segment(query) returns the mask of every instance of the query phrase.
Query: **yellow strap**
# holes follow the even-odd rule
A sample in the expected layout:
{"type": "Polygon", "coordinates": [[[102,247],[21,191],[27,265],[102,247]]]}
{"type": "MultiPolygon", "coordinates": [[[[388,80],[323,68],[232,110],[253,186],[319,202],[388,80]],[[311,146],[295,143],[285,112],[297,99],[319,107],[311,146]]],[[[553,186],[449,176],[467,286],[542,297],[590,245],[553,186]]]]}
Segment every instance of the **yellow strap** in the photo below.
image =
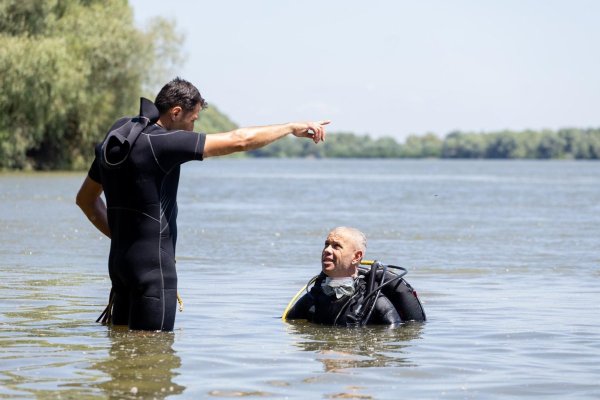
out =
{"type": "Polygon", "coordinates": [[[361,260],[360,264],[363,265],[370,265],[374,264],[375,261],[373,260],[361,260]]]}
{"type": "Polygon", "coordinates": [[[183,312],[184,308],[183,300],[182,299],[178,292],[177,293],[177,301],[179,305],[179,311],[182,312],[183,312]]]}
{"type": "Polygon", "coordinates": [[[304,292],[310,284],[311,284],[317,279],[318,275],[314,277],[309,281],[309,282],[300,289],[288,304],[286,308],[283,313],[282,317],[281,317],[284,322],[287,318],[287,315],[297,300],[304,292]]]}

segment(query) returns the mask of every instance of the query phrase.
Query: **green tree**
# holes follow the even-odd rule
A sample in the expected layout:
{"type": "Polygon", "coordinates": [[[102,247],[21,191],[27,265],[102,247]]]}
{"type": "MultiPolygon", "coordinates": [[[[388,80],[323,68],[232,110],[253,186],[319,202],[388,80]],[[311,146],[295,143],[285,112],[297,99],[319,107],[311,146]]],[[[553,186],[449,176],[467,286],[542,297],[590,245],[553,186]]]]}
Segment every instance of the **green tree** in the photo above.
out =
{"type": "Polygon", "coordinates": [[[364,157],[368,157],[368,143],[372,140],[367,136],[363,136],[361,137],[349,132],[340,132],[328,135],[323,146],[323,156],[328,157],[349,158],[364,157]]]}
{"type": "Polygon", "coordinates": [[[550,131],[543,131],[543,133],[538,146],[538,158],[547,159],[560,158],[564,158],[565,140],[558,133],[550,131]]]}
{"type": "Polygon", "coordinates": [[[409,135],[402,147],[401,154],[402,157],[414,158],[433,157],[440,157],[442,153],[442,148],[443,142],[438,136],[432,133],[428,133],[422,136],[416,135],[409,135]]]}
{"type": "Polygon", "coordinates": [[[565,142],[565,156],[570,158],[581,159],[596,159],[600,158],[600,129],[586,129],[566,128],[558,131],[558,136],[565,142]]]}
{"type": "Polygon", "coordinates": [[[19,168],[83,168],[89,163],[94,143],[99,142],[113,121],[121,115],[134,115],[144,83],[151,81],[150,75],[157,72],[151,67],[158,63],[169,64],[169,60],[154,57],[165,47],[160,40],[169,40],[173,49],[177,49],[180,42],[171,25],[160,19],[146,32],[134,28],[132,10],[125,0],[4,0],[0,5],[0,136],[0,167],[19,168]],[[159,40],[156,32],[162,33],[159,40]]]}
{"type": "Polygon", "coordinates": [[[600,159],[600,129],[589,129],[586,131],[586,135],[588,143],[589,155],[587,158],[594,159],[600,159]]]}
{"type": "Polygon", "coordinates": [[[382,137],[368,143],[366,152],[372,157],[381,158],[394,158],[401,157],[402,153],[402,147],[397,141],[390,137],[382,137]]]}
{"type": "Polygon", "coordinates": [[[485,135],[473,133],[464,133],[457,131],[449,134],[444,141],[442,152],[442,156],[445,158],[485,158],[487,147],[487,141],[489,140],[485,135]]]}
{"type": "Polygon", "coordinates": [[[211,133],[226,132],[237,128],[238,126],[232,121],[216,107],[210,104],[209,107],[199,113],[199,119],[195,126],[195,130],[207,133],[211,133]]]}
{"type": "Polygon", "coordinates": [[[486,158],[515,158],[515,153],[519,146],[518,145],[517,138],[509,132],[505,132],[493,135],[486,150],[486,158]]]}

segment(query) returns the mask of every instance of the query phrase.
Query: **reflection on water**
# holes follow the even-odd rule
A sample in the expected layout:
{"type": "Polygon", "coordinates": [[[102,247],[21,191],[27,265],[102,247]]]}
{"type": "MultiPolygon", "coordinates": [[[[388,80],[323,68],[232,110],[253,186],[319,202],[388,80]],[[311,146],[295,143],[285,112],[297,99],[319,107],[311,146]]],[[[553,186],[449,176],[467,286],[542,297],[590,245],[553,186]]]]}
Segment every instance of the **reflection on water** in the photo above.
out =
{"type": "Polygon", "coordinates": [[[108,329],[93,322],[94,318],[101,306],[97,303],[97,293],[92,294],[88,288],[91,278],[52,269],[28,268],[25,274],[23,269],[0,266],[0,385],[0,398],[94,398],[100,394],[105,398],[163,398],[183,392],[184,388],[173,381],[182,362],[173,349],[174,334],[147,333],[131,332],[124,328],[108,329]]]}
{"type": "Polygon", "coordinates": [[[424,323],[406,323],[394,328],[382,326],[371,326],[353,329],[318,325],[301,320],[288,320],[290,334],[299,336],[295,345],[305,351],[314,352],[317,358],[323,365],[326,372],[337,372],[351,368],[356,368],[416,366],[404,356],[403,349],[410,345],[411,340],[420,338],[424,323]]]}
{"type": "Polygon", "coordinates": [[[113,327],[108,330],[108,336],[110,340],[110,347],[108,356],[89,367],[93,370],[98,370],[103,372],[110,378],[94,386],[102,389],[111,399],[140,398],[162,399],[168,396],[179,394],[186,388],[173,382],[174,378],[179,374],[175,370],[181,367],[181,360],[173,348],[175,334],[160,332],[142,332],[130,331],[125,327],[113,327]]]}

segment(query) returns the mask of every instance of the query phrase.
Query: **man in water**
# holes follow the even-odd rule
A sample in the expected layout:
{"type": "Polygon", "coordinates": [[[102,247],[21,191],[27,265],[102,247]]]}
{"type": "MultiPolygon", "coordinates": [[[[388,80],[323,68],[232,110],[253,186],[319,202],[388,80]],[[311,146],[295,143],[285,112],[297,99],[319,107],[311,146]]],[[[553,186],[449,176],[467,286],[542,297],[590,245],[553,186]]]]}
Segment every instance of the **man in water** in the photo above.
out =
{"type": "Polygon", "coordinates": [[[112,283],[111,298],[107,311],[112,313],[111,322],[116,325],[128,325],[130,329],[171,331],[174,326],[177,298],[177,281],[175,258],[177,204],[176,200],[181,163],[259,148],[291,134],[297,137],[310,138],[316,143],[324,140],[327,121],[292,123],[259,127],[241,128],[228,132],[209,135],[193,132],[194,124],[206,104],[195,85],[177,77],[161,89],[153,103],[142,98],[139,117],[133,118],[122,118],[113,125],[104,141],[96,147],[96,157],[77,195],[76,203],[96,228],[110,238],[109,272],[112,283]],[[105,192],[106,204],[100,197],[105,192]]]}
{"type": "MultiPolygon", "coordinates": [[[[368,324],[396,325],[404,321],[395,305],[382,292],[368,296],[368,275],[358,269],[366,250],[367,242],[365,235],[357,229],[348,227],[337,227],[329,232],[325,242],[321,257],[322,270],[310,292],[306,294],[284,315],[284,319],[303,319],[322,324],[348,326],[356,326],[368,324]]],[[[425,316],[415,294],[413,300],[410,295],[410,306],[414,308],[414,316],[407,314],[408,319],[415,319],[424,320],[425,316]]],[[[412,290],[405,282],[401,289],[412,290]]],[[[397,280],[396,285],[401,281],[397,280]]]]}

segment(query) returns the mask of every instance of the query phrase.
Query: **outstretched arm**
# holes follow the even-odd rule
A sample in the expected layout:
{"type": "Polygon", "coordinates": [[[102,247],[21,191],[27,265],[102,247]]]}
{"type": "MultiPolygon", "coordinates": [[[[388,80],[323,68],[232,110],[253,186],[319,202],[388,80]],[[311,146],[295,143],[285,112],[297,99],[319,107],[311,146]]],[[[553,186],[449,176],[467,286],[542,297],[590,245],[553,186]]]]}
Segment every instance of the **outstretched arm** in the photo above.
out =
{"type": "Polygon", "coordinates": [[[325,125],[329,124],[329,121],[321,121],[317,122],[290,123],[286,124],[257,127],[240,128],[229,132],[206,135],[203,157],[207,157],[224,155],[236,152],[252,150],[265,146],[290,134],[292,134],[297,137],[303,137],[310,138],[316,143],[325,140],[325,125]]]}
{"type": "Polygon", "coordinates": [[[76,203],[81,209],[93,225],[101,232],[110,238],[111,236],[107,218],[107,211],[105,203],[100,196],[103,190],[102,185],[96,182],[87,176],[82,185],[76,197],[76,203]]]}

